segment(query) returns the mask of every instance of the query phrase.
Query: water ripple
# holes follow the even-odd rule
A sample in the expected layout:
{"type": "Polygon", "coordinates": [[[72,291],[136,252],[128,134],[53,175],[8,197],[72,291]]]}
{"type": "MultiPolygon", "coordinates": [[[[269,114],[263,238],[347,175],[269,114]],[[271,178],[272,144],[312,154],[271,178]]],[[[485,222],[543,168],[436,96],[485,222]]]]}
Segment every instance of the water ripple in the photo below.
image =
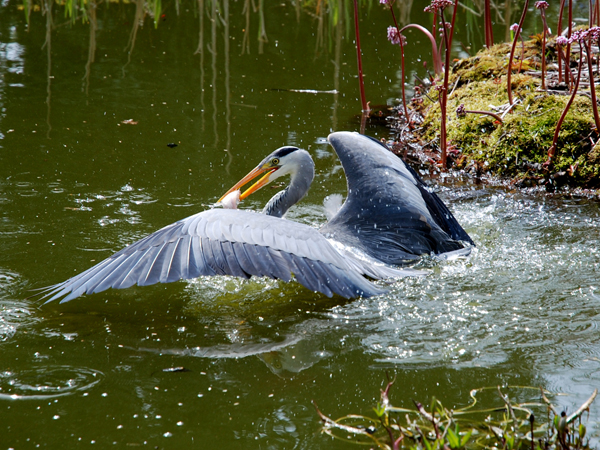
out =
{"type": "Polygon", "coordinates": [[[598,357],[600,352],[596,347],[600,305],[600,296],[594,293],[600,261],[600,226],[598,205],[588,202],[543,201],[491,192],[489,196],[478,196],[471,202],[464,202],[453,207],[459,222],[463,224],[479,246],[469,258],[433,264],[427,261],[422,264],[433,272],[427,277],[402,280],[395,284],[390,294],[334,308],[333,314],[358,319],[379,315],[379,320],[365,325],[360,344],[383,364],[455,363],[462,367],[498,365],[517,354],[542,368],[564,367],[566,361],[576,361],[598,357]]]}
{"type": "Polygon", "coordinates": [[[17,371],[9,371],[0,372],[0,400],[41,400],[70,395],[88,390],[103,380],[104,374],[96,370],[65,365],[39,367],[17,371]]]}

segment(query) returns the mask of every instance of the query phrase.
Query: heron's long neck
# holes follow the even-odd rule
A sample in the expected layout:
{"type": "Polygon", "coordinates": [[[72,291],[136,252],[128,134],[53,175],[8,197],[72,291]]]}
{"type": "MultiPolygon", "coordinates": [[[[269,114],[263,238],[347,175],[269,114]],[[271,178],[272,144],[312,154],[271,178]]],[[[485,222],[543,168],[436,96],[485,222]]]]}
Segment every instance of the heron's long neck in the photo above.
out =
{"type": "Polygon", "coordinates": [[[308,152],[304,152],[306,155],[302,157],[295,171],[291,173],[291,180],[289,185],[283,190],[274,195],[265,206],[263,213],[269,215],[282,218],[289,208],[301,200],[305,196],[309,189],[314,177],[314,164],[308,152]]]}

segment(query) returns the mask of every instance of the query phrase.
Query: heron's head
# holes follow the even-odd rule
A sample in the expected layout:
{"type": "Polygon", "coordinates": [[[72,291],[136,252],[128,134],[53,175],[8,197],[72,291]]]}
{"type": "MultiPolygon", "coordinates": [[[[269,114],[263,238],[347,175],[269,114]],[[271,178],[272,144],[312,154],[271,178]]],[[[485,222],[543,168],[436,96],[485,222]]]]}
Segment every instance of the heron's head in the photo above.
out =
{"type": "Polygon", "coordinates": [[[300,171],[301,168],[309,165],[313,167],[312,159],[307,151],[291,146],[285,146],[274,151],[260,162],[255,168],[225,193],[221,198],[219,202],[229,194],[234,191],[239,189],[262,174],[263,176],[244,192],[240,196],[240,200],[244,199],[276,179],[288,174],[293,176],[300,171]]]}

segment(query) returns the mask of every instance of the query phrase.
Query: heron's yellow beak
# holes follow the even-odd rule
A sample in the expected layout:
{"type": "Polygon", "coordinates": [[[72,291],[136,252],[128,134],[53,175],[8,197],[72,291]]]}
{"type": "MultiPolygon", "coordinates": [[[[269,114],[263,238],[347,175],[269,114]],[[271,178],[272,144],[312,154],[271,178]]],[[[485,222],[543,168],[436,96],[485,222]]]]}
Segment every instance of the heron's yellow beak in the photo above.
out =
{"type": "Polygon", "coordinates": [[[255,168],[231,188],[217,201],[220,202],[230,193],[240,188],[262,174],[266,172],[260,179],[239,196],[241,201],[270,182],[270,175],[278,169],[278,167],[264,165],[255,168]]]}

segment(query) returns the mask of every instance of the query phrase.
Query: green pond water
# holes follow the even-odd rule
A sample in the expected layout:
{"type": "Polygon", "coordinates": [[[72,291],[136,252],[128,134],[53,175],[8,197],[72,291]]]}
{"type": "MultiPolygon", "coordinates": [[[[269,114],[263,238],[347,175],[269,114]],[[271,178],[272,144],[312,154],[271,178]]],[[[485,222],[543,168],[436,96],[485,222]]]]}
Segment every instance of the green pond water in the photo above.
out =
{"type": "MultiPolygon", "coordinates": [[[[249,51],[243,51],[246,22],[242,2],[225,2],[217,10],[207,1],[202,16],[189,4],[167,4],[157,30],[148,17],[127,49],[135,19],[135,4],[98,7],[94,63],[89,63],[90,25],[70,25],[55,5],[53,29],[46,47],[46,17],[34,12],[28,27],[15,0],[0,4],[0,449],[111,447],[273,449],[354,448],[323,434],[311,400],[332,418],[354,413],[370,414],[388,374],[398,377],[391,396],[394,405],[411,407],[413,399],[428,404],[434,395],[450,408],[467,405],[471,388],[502,385],[541,386],[553,393],[552,400],[571,413],[600,385],[599,203],[583,199],[565,200],[492,188],[465,181],[433,185],[478,246],[469,258],[441,263],[425,262],[431,275],[392,283],[389,294],[351,301],[314,294],[296,283],[210,278],[97,294],[60,305],[28,299],[34,289],[63,281],[147,234],[208,207],[269,152],[287,143],[308,149],[316,161],[316,177],[309,195],[287,217],[316,226],[325,222],[321,201],[330,193],[345,193],[345,180],[337,158],[325,139],[331,131],[360,129],[358,86],[351,24],[345,16],[339,28],[326,27],[320,39],[318,20],[283,2],[264,2],[267,42],[258,43],[259,13],[250,14],[249,51]],[[284,89],[337,90],[338,94],[289,92],[284,89]],[[202,51],[196,55],[202,20],[202,51]]],[[[376,2],[361,23],[368,100],[375,104],[394,103],[399,94],[398,51],[385,41],[389,15],[376,2]]],[[[423,75],[428,43],[414,35],[408,48],[409,70],[423,75]]],[[[587,421],[593,443],[600,438],[600,408],[593,404],[587,421]]],[[[266,188],[244,202],[243,207],[260,209],[274,191],[266,188]]],[[[479,48],[482,35],[462,29],[458,42],[479,48]]],[[[515,391],[517,401],[540,401],[537,392],[515,391]]],[[[389,138],[388,129],[368,126],[367,135],[389,138]]],[[[479,401],[488,405],[502,405],[494,391],[479,401]]],[[[411,20],[427,23],[421,7],[414,7],[411,20]]]]}

